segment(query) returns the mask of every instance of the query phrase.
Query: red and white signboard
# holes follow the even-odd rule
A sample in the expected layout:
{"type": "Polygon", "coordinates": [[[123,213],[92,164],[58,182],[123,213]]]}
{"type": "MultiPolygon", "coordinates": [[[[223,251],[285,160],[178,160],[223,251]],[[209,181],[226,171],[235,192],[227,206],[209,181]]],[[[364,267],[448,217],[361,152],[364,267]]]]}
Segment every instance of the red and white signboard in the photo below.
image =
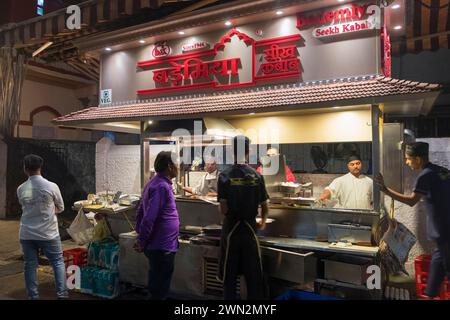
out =
{"type": "Polygon", "coordinates": [[[351,4],[353,5],[346,7],[341,7],[329,10],[304,14],[300,12],[297,16],[297,27],[301,30],[310,29],[308,28],[314,27],[330,25],[341,24],[345,22],[352,22],[365,20],[374,13],[367,13],[368,5],[351,4]]]}
{"type": "Polygon", "coordinates": [[[351,33],[364,31],[371,30],[375,29],[375,24],[369,20],[363,21],[355,21],[353,22],[316,28],[313,31],[313,36],[316,38],[326,38],[328,37],[342,35],[351,33]]]}
{"type": "Polygon", "coordinates": [[[181,54],[160,57],[150,60],[138,62],[137,67],[143,71],[152,71],[155,88],[150,89],[138,90],[137,95],[145,95],[176,91],[211,88],[228,88],[251,85],[264,81],[270,81],[289,78],[299,79],[301,72],[297,48],[302,38],[300,34],[261,40],[257,41],[236,29],[232,29],[217,43],[211,49],[207,48],[181,54]],[[251,72],[249,81],[241,82],[239,77],[243,62],[239,56],[221,60],[216,57],[220,51],[224,50],[225,46],[230,45],[231,37],[237,37],[252,49],[251,54],[251,65],[246,66],[251,72]]]}
{"type": "Polygon", "coordinates": [[[200,41],[202,42],[198,42],[190,44],[184,44],[182,47],[182,51],[185,52],[193,51],[201,49],[209,48],[210,44],[204,41],[200,41]]]}

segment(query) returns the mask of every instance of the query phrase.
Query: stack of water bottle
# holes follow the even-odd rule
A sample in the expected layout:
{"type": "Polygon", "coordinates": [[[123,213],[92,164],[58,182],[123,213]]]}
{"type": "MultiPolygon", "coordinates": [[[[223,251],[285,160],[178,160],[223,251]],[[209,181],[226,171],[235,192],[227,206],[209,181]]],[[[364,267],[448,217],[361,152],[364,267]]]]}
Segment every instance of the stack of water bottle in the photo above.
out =
{"type": "Polygon", "coordinates": [[[111,299],[117,297],[119,294],[119,275],[118,270],[119,248],[118,242],[111,238],[107,238],[100,241],[93,241],[89,244],[88,255],[88,265],[81,268],[81,292],[86,293],[105,298],[111,299]]]}

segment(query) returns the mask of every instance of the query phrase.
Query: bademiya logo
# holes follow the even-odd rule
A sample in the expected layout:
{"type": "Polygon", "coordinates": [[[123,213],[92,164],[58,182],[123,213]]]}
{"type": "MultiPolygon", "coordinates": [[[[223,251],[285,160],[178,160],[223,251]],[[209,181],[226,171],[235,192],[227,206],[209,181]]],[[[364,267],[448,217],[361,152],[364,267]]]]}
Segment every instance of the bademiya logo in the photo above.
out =
{"type": "Polygon", "coordinates": [[[77,5],[72,5],[68,7],[67,6],[66,13],[70,15],[67,19],[66,21],[66,25],[67,29],[72,30],[81,29],[81,10],[79,6],[77,5]]]}
{"type": "Polygon", "coordinates": [[[163,57],[170,55],[171,51],[171,47],[167,45],[166,41],[162,42],[156,43],[152,51],[152,55],[154,58],[158,58],[163,57]]]}

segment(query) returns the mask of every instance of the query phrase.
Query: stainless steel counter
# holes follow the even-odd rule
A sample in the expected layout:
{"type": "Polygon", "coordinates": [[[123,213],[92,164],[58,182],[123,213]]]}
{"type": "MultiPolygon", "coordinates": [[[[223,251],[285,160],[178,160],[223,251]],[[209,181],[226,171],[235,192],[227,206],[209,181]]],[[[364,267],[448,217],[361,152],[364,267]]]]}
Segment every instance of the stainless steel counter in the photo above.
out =
{"type": "Polygon", "coordinates": [[[342,247],[332,246],[327,242],[321,242],[304,239],[283,238],[277,237],[260,237],[260,244],[263,246],[270,246],[278,248],[287,249],[298,249],[310,251],[321,251],[326,252],[339,253],[352,254],[361,256],[374,257],[377,255],[379,248],[377,247],[364,247],[358,246],[342,247]]]}
{"type": "MultiPolygon", "coordinates": [[[[269,207],[269,218],[275,220],[271,223],[267,224],[265,230],[259,232],[259,236],[299,239],[308,239],[314,242],[319,239],[328,239],[328,224],[339,224],[345,222],[367,226],[369,226],[374,234],[379,220],[379,215],[374,212],[358,210],[335,209],[294,207],[270,204],[269,207]]],[[[177,207],[179,212],[181,225],[204,226],[214,224],[221,224],[223,217],[219,212],[218,203],[213,203],[207,202],[197,199],[181,198],[177,198],[177,207]]]]}

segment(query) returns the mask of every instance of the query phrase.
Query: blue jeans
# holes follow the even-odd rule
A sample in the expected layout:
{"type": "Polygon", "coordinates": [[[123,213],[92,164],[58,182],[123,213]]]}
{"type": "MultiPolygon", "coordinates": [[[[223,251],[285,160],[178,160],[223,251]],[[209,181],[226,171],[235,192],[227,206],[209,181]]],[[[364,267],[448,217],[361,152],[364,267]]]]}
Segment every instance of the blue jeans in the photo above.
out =
{"type": "Polygon", "coordinates": [[[48,259],[53,269],[55,277],[56,292],[58,298],[68,298],[68,291],[66,287],[66,273],[61,244],[59,237],[51,240],[20,240],[20,241],[24,255],[24,269],[25,283],[29,300],[30,299],[39,299],[37,272],[39,249],[42,249],[43,252],[48,259]]]}
{"type": "Polygon", "coordinates": [[[438,296],[440,292],[440,287],[446,275],[450,281],[450,242],[449,241],[445,242],[438,242],[435,250],[432,255],[432,259],[430,265],[430,269],[425,294],[430,297],[434,297],[438,296]]]}

